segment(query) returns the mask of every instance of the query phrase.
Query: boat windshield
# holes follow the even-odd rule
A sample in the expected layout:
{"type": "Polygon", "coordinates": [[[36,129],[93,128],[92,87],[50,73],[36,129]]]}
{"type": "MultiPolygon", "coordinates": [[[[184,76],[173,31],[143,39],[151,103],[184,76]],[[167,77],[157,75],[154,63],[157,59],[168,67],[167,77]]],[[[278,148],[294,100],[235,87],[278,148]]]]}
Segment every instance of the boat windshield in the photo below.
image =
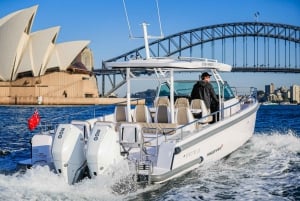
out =
{"type": "MultiPolygon", "coordinates": [[[[197,81],[183,80],[185,81],[180,80],[182,81],[174,81],[174,96],[177,97],[185,97],[189,98],[194,85],[197,81]]],[[[222,92],[222,88],[224,91],[224,100],[228,100],[235,97],[235,96],[230,86],[229,86],[226,81],[223,86],[221,83],[221,94],[222,92]]],[[[165,82],[161,84],[158,90],[158,96],[170,96],[170,87],[168,83],[166,82],[165,82]]],[[[219,95],[218,86],[215,80],[210,82],[211,83],[213,87],[216,94],[217,95],[219,95]]]]}

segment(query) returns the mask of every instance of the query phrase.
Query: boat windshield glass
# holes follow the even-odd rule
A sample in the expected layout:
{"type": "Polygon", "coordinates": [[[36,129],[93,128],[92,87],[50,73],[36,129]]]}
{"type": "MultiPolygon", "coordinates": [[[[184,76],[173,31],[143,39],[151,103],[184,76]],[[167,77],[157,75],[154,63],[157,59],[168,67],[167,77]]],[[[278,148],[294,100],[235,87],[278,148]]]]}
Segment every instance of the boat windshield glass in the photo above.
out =
{"type": "MultiPolygon", "coordinates": [[[[190,97],[190,95],[194,85],[197,81],[192,81],[188,80],[186,81],[174,81],[174,96],[177,97],[190,97]]],[[[224,99],[227,100],[228,100],[235,97],[235,96],[230,86],[225,81],[224,85],[225,86],[221,85],[221,92],[223,87],[224,90],[224,99]]],[[[170,96],[170,87],[168,83],[167,82],[160,84],[159,92],[159,96],[170,96]]],[[[219,95],[218,86],[215,80],[210,82],[211,83],[213,87],[216,94],[217,95],[219,95]]]]}

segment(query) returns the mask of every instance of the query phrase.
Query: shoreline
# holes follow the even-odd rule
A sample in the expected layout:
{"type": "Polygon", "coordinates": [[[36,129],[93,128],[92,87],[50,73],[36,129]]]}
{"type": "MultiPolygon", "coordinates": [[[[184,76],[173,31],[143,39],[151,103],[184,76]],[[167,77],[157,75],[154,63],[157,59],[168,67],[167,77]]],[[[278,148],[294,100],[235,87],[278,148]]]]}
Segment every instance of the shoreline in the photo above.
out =
{"type": "MultiPolygon", "coordinates": [[[[43,97],[42,100],[38,100],[38,97],[0,97],[0,106],[6,106],[4,105],[10,106],[14,105],[19,106],[26,106],[24,105],[31,106],[63,106],[72,105],[76,106],[83,105],[81,106],[88,105],[105,105],[122,104],[126,104],[126,98],[73,98],[67,98],[47,97],[43,97]]],[[[132,99],[131,102],[132,105],[143,104],[145,104],[145,99],[132,99]]]]}

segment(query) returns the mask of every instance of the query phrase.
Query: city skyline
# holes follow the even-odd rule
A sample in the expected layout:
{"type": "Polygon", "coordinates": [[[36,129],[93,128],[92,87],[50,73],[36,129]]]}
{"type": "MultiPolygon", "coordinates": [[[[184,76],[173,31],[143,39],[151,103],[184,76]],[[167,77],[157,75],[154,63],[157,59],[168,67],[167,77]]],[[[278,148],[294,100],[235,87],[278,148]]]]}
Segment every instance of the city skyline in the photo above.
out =
{"type": "MultiPolygon", "coordinates": [[[[284,102],[285,103],[289,102],[291,103],[295,103],[299,104],[300,102],[300,86],[298,85],[293,85],[288,87],[284,86],[280,86],[276,87],[273,82],[268,85],[265,85],[265,87],[264,96],[260,97],[259,97],[259,101],[264,102],[273,102],[280,103],[284,102]]],[[[263,94],[259,92],[259,96],[260,96],[263,94]]]]}

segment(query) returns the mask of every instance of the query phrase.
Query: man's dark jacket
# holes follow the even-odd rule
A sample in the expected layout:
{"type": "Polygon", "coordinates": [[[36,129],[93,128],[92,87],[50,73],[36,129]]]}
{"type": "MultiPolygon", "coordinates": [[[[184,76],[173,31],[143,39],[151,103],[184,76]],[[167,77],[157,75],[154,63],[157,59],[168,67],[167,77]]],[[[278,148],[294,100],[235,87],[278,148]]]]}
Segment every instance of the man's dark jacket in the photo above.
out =
{"type": "Polygon", "coordinates": [[[219,100],[218,99],[213,89],[212,85],[208,82],[201,80],[202,81],[198,81],[193,87],[193,89],[191,93],[191,99],[202,99],[208,109],[212,108],[212,106],[218,105],[219,100]]]}

